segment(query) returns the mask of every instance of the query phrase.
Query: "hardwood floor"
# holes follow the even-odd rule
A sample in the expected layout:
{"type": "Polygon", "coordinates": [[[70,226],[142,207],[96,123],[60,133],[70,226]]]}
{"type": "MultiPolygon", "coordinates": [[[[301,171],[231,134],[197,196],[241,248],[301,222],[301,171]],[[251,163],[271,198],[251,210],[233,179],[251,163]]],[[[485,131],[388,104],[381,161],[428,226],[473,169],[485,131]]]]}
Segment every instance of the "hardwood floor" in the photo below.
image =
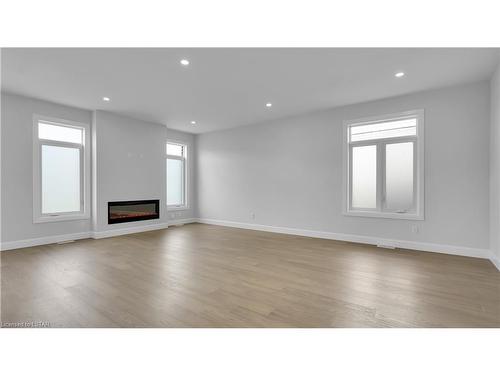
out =
{"type": "Polygon", "coordinates": [[[388,250],[366,245],[198,224],[99,240],[84,240],[62,245],[51,245],[1,252],[1,319],[4,327],[20,322],[41,322],[52,327],[500,327],[500,274],[488,260],[406,250],[388,250]]]}

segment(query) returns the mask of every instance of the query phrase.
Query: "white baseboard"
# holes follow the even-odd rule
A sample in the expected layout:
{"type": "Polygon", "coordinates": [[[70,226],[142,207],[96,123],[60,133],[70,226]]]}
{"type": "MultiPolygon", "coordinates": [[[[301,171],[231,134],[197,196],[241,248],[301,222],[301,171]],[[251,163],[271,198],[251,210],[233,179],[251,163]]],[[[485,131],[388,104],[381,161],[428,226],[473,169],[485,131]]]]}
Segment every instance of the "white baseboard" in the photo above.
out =
{"type": "MultiPolygon", "coordinates": [[[[158,223],[158,224],[121,228],[104,231],[93,231],[86,232],[44,237],[22,240],[6,242],[1,243],[1,250],[12,250],[22,248],[58,243],[59,242],[84,239],[89,238],[98,239],[124,235],[168,228],[168,223],[158,223]]],[[[194,222],[194,218],[193,220],[190,222],[194,222]]]]}
{"type": "Polygon", "coordinates": [[[498,271],[500,271],[500,258],[498,257],[492,256],[490,259],[493,264],[494,264],[498,271]]]}
{"type": "Polygon", "coordinates": [[[330,232],[307,230],[284,227],[279,227],[256,224],[201,218],[197,220],[200,223],[247,229],[286,234],[317,238],[337,240],[351,242],[375,245],[392,246],[399,248],[440,253],[472,257],[489,259],[493,261],[493,253],[488,249],[474,248],[459,246],[430,243],[390,239],[368,236],[330,232]]]}
{"type": "Polygon", "coordinates": [[[309,237],[335,240],[367,244],[385,246],[393,246],[399,248],[440,253],[472,257],[489,259],[500,272],[500,261],[490,250],[477,248],[402,240],[397,240],[368,236],[309,230],[285,227],[279,227],[248,223],[212,219],[194,218],[188,218],[150,225],[122,228],[103,231],[85,232],[53,236],[6,242],[1,243],[1,251],[56,243],[66,241],[90,238],[98,239],[156,230],[168,228],[169,225],[187,224],[196,222],[206,224],[286,234],[309,237]]]}
{"type": "Polygon", "coordinates": [[[76,233],[60,235],[35,238],[23,240],[4,242],[1,243],[1,251],[28,247],[52,244],[65,241],[69,241],[83,239],[91,237],[91,232],[83,232],[79,233],[76,233]]]}
{"type": "Polygon", "coordinates": [[[129,234],[144,232],[168,228],[169,223],[159,223],[155,224],[130,227],[114,229],[103,231],[96,231],[92,232],[92,238],[97,239],[105,238],[124,235],[129,234]]]}
{"type": "Polygon", "coordinates": [[[170,220],[168,221],[168,225],[171,226],[186,224],[192,223],[196,223],[198,219],[194,218],[186,218],[188,219],[184,219],[170,220]]]}

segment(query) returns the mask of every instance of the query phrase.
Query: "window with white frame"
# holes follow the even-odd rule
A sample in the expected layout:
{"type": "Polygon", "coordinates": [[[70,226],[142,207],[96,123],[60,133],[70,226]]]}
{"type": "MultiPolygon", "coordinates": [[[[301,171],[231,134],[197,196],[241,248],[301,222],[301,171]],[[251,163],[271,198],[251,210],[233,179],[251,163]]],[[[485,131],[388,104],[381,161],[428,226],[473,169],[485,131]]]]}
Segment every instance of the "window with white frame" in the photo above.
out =
{"type": "Polygon", "coordinates": [[[33,156],[34,166],[33,170],[34,174],[34,222],[56,221],[67,220],[84,219],[89,217],[88,202],[89,197],[87,184],[89,168],[85,147],[85,124],[81,124],[63,120],[52,119],[34,116],[34,148],[33,156]]]}
{"type": "Polygon", "coordinates": [[[346,171],[344,175],[346,188],[344,210],[346,215],[423,220],[424,214],[424,114],[423,110],[419,110],[390,115],[345,122],[345,163],[346,171]]]}
{"type": "Polygon", "coordinates": [[[171,210],[187,208],[187,200],[186,196],[187,186],[187,146],[181,143],[168,141],[166,148],[167,164],[166,162],[167,174],[167,208],[171,210]]]}

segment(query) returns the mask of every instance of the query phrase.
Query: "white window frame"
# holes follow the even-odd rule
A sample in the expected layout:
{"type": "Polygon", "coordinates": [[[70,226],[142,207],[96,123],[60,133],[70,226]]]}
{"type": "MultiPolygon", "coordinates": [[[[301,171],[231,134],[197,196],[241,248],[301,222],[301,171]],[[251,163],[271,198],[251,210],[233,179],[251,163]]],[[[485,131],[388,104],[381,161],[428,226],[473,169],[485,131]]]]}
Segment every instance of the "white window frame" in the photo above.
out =
{"type": "Polygon", "coordinates": [[[33,117],[33,223],[40,223],[79,220],[86,220],[90,218],[90,150],[87,149],[90,144],[90,133],[88,124],[56,118],[49,117],[35,114],[33,117]],[[41,177],[42,175],[41,156],[42,145],[57,146],[71,148],[80,149],[80,211],[45,214],[42,213],[42,184],[41,177]],[[40,139],[38,133],[40,121],[54,125],[82,129],[82,144],[68,142],[40,139]]]}
{"type": "MultiPolygon", "coordinates": [[[[167,139],[165,146],[165,168],[167,168],[167,160],[172,159],[181,160],[183,167],[182,166],[183,174],[183,179],[184,187],[183,185],[184,195],[184,203],[180,205],[167,205],[167,211],[173,211],[188,210],[189,208],[188,190],[189,184],[189,162],[188,153],[189,149],[187,144],[184,142],[172,139],[167,139]],[[167,154],[167,144],[172,144],[182,146],[184,151],[184,156],[180,156],[172,155],[167,154]]],[[[165,200],[167,203],[167,196],[165,200]]]]}
{"type": "Polygon", "coordinates": [[[424,220],[424,188],[425,184],[424,177],[424,109],[415,110],[391,114],[344,121],[343,136],[343,214],[350,216],[369,217],[414,220],[424,220]],[[386,144],[401,143],[403,142],[414,142],[414,176],[413,180],[414,184],[413,190],[414,194],[414,206],[411,211],[401,212],[385,209],[385,148],[386,144]],[[352,148],[356,146],[367,146],[370,145],[377,145],[377,190],[376,195],[377,207],[374,209],[365,209],[353,208],[351,204],[352,200],[351,192],[352,184],[352,148]],[[349,129],[354,126],[363,125],[401,119],[407,118],[417,118],[417,127],[416,136],[409,136],[386,138],[363,141],[358,141],[350,142],[349,135],[349,129]]]}

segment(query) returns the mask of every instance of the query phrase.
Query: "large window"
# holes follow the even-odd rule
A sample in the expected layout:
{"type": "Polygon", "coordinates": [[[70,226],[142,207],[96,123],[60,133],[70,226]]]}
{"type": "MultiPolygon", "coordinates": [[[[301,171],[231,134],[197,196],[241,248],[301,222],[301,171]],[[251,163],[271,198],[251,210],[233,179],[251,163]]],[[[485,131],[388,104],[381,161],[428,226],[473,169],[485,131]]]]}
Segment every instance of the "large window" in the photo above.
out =
{"type": "Polygon", "coordinates": [[[418,110],[392,115],[346,122],[345,127],[345,168],[345,194],[344,213],[350,215],[423,220],[424,203],[424,143],[424,121],[423,110],[418,110]]]}
{"type": "Polygon", "coordinates": [[[87,186],[88,174],[88,160],[86,159],[85,140],[86,133],[84,124],[79,124],[62,120],[51,119],[35,116],[34,125],[34,221],[38,222],[83,219],[89,217],[88,208],[88,190],[87,186]]]}
{"type": "Polygon", "coordinates": [[[187,146],[181,143],[168,141],[166,146],[167,164],[166,162],[167,174],[167,208],[170,210],[183,209],[187,208],[187,201],[186,197],[187,185],[187,175],[186,171],[187,167],[187,146]]]}

